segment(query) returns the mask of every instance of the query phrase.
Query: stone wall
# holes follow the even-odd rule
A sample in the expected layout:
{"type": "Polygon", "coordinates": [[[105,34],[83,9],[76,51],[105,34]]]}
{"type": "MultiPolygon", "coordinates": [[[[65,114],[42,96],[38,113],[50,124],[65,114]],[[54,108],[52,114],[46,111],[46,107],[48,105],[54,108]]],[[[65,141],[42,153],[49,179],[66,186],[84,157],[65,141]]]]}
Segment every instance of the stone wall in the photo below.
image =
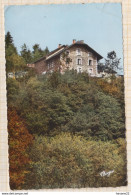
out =
{"type": "Polygon", "coordinates": [[[66,64],[64,60],[61,59],[61,61],[64,66],[65,63],[65,67],[66,69],[68,65],[68,69],[74,69],[78,71],[79,73],[79,71],[83,72],[87,72],[91,74],[92,76],[96,76],[97,74],[97,57],[89,51],[83,46],[77,45],[79,46],[75,45],[70,48],[69,47],[68,53],[69,51],[68,57],[73,61],[69,63],[69,65],[66,64]],[[78,65],[78,60],[79,58],[82,62],[81,65],[78,65]],[[89,60],[92,60],[92,65],[89,65],[89,60]],[[80,52],[79,54],[76,52],[79,48],[80,52]]]}

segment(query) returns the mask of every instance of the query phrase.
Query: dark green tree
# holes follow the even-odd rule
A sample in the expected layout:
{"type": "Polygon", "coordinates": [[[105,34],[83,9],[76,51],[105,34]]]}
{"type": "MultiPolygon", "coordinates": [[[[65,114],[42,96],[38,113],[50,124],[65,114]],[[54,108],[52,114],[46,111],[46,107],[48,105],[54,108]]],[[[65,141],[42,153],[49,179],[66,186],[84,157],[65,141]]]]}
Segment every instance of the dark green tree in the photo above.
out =
{"type": "Polygon", "coordinates": [[[7,73],[9,72],[13,72],[15,76],[15,72],[17,71],[24,70],[25,68],[25,63],[26,65],[24,58],[18,54],[17,49],[14,44],[13,41],[13,39],[10,33],[11,32],[7,32],[6,36],[5,37],[5,48],[6,64],[6,69],[7,73]]]}
{"type": "Polygon", "coordinates": [[[22,57],[24,58],[26,63],[31,63],[32,59],[32,55],[30,50],[27,48],[26,44],[24,44],[21,48],[21,52],[20,52],[22,57]]]}
{"type": "Polygon", "coordinates": [[[46,49],[44,50],[41,49],[39,44],[35,44],[34,46],[33,44],[33,49],[32,53],[33,61],[35,61],[45,56],[49,53],[48,47],[44,48],[46,49]]]}
{"type": "Polygon", "coordinates": [[[15,48],[13,38],[11,35],[9,31],[8,31],[6,35],[5,36],[5,51],[7,56],[10,56],[15,53],[15,54],[19,54],[17,52],[16,46],[15,48]]]}
{"type": "Polygon", "coordinates": [[[33,44],[33,50],[32,54],[33,58],[33,61],[35,61],[39,59],[44,56],[44,52],[43,51],[40,47],[39,44],[35,44],[34,46],[33,44]]]}
{"type": "Polygon", "coordinates": [[[9,30],[5,36],[5,44],[7,49],[9,46],[10,45],[14,44],[13,43],[13,38],[10,33],[9,30]]]}
{"type": "Polygon", "coordinates": [[[44,56],[48,55],[49,54],[49,50],[47,46],[44,51],[44,56]]]}

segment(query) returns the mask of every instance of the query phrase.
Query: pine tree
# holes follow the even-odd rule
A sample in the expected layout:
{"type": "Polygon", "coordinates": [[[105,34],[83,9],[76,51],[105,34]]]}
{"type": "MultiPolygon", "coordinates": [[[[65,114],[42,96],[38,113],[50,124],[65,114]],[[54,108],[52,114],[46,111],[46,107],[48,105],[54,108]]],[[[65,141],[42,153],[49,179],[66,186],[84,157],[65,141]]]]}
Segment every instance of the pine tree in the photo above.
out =
{"type": "Polygon", "coordinates": [[[7,48],[10,47],[8,46],[13,44],[13,39],[9,31],[8,31],[6,35],[5,36],[5,43],[7,48]]]}

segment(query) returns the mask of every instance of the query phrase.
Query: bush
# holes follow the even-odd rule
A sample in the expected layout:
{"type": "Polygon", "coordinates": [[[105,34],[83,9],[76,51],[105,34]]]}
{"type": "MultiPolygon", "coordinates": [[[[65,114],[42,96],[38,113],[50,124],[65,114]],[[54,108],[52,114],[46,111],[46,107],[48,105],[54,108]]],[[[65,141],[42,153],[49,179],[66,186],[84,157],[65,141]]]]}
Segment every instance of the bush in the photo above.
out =
{"type": "MultiPolygon", "coordinates": [[[[44,75],[43,79],[39,78],[31,77],[27,83],[18,82],[12,79],[10,83],[8,79],[8,104],[15,107],[19,114],[25,121],[28,129],[30,133],[40,135],[55,135],[60,133],[61,131],[66,132],[71,132],[78,135],[84,135],[87,139],[92,136],[94,139],[109,140],[116,139],[121,137],[125,138],[125,128],[124,105],[124,100],[122,95],[117,99],[111,94],[106,92],[96,84],[97,78],[90,78],[90,82],[89,82],[87,73],[78,74],[74,71],[68,71],[63,75],[58,74],[60,73],[55,72],[51,75],[44,75]]],[[[116,80],[116,87],[121,86],[121,84],[116,80]]],[[[106,85],[105,81],[101,82],[105,84],[106,85]]]]}
{"type": "Polygon", "coordinates": [[[36,136],[34,144],[30,152],[30,157],[32,160],[31,172],[28,175],[26,179],[26,185],[23,187],[27,189],[52,188],[72,188],[95,187],[111,187],[122,186],[126,185],[126,163],[124,153],[121,153],[121,149],[125,144],[124,139],[119,140],[117,145],[111,142],[93,141],[87,141],[83,138],[79,136],[73,136],[68,133],[63,133],[52,138],[39,136],[36,136]],[[106,172],[114,171],[109,177],[107,176],[103,177],[99,174],[104,171],[106,172]]]}

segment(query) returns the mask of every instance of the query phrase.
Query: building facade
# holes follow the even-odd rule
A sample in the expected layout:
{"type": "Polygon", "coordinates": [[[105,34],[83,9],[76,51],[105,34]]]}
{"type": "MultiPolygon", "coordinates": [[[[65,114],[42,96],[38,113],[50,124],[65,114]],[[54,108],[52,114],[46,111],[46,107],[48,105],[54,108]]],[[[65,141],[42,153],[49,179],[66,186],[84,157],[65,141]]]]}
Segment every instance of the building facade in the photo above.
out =
{"type": "Polygon", "coordinates": [[[69,45],[61,45],[59,44],[58,48],[49,53],[48,55],[38,60],[32,64],[32,68],[33,66],[36,70],[38,74],[44,74],[48,72],[59,71],[62,73],[63,73],[67,70],[71,70],[73,69],[77,71],[78,72],[86,72],[91,76],[97,76],[98,72],[97,67],[98,61],[103,58],[100,54],[97,53],[97,52],[82,41],[77,41],[73,40],[72,44],[68,46],[69,45]]]}

